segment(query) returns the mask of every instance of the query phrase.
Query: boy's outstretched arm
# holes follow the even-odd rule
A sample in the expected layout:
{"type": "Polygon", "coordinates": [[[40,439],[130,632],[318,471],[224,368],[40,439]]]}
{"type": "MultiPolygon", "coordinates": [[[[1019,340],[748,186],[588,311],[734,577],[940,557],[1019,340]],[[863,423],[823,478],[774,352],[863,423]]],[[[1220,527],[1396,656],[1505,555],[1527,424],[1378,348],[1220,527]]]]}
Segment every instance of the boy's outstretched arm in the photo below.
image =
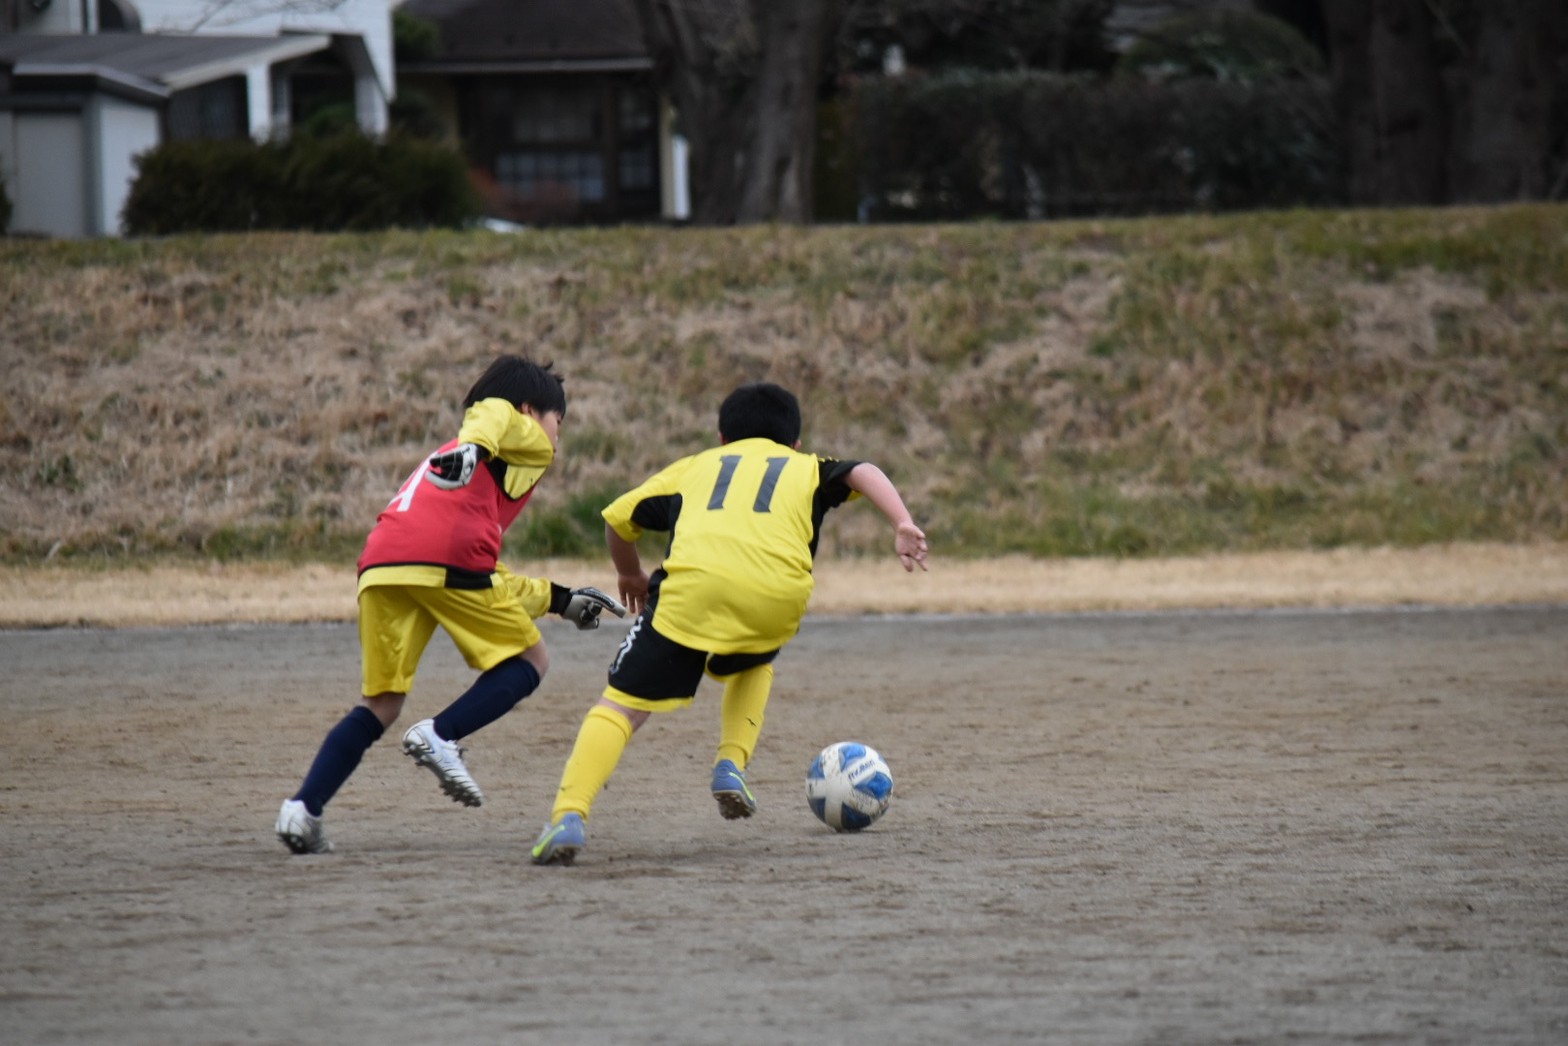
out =
{"type": "Polygon", "coordinates": [[[617,572],[619,593],[621,600],[632,614],[640,614],[646,602],[650,576],[642,569],[640,555],[635,544],[621,536],[613,527],[606,524],[606,538],[612,560],[617,572]]]}
{"type": "Polygon", "coordinates": [[[928,551],[925,534],[914,522],[894,484],[877,466],[864,461],[851,470],[845,480],[848,486],[870,500],[895,527],[895,549],[906,572],[912,572],[917,564],[923,571],[928,569],[926,563],[928,551]]]}

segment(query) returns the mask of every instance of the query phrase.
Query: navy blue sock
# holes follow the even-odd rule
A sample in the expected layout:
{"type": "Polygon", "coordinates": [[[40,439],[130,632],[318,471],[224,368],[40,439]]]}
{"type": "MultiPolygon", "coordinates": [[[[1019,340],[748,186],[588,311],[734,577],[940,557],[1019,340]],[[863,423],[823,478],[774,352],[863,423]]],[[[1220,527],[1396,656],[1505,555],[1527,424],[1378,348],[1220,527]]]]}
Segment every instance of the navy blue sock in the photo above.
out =
{"type": "Polygon", "coordinates": [[[385,729],[375,715],[365,706],[357,705],[329,731],[300,789],[293,798],[302,801],[311,815],[320,816],[325,805],[349,778],[370,746],[381,737],[385,729]]]}
{"type": "Polygon", "coordinates": [[[455,741],[467,736],[500,718],[536,689],[541,678],[532,664],[519,656],[504,661],[481,674],[470,689],[432,719],[435,731],[444,740],[455,741]]]}

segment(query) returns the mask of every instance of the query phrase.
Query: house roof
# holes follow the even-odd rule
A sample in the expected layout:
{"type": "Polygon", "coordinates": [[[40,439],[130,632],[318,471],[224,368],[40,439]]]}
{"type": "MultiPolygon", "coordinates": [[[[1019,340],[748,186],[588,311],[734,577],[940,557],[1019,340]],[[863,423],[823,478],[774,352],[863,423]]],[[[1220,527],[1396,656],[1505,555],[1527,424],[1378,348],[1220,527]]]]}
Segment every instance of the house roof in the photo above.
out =
{"type": "Polygon", "coordinates": [[[249,69],[326,50],[332,44],[329,35],[293,34],[276,37],[185,36],[121,33],[64,36],[27,34],[0,36],[0,68],[8,71],[12,90],[91,82],[101,89],[147,101],[165,98],[174,91],[244,73],[249,69]]]}
{"type": "Polygon", "coordinates": [[[436,24],[441,44],[431,59],[401,64],[406,70],[423,72],[586,71],[650,68],[652,64],[633,0],[408,0],[401,10],[436,24]]]}

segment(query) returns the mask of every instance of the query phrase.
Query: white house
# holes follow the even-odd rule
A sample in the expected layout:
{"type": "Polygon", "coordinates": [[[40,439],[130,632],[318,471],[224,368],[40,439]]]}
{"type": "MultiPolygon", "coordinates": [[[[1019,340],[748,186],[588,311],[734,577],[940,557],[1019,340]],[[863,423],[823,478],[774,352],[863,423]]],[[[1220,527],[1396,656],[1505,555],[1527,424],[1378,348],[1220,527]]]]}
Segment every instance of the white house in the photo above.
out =
{"type": "Polygon", "coordinates": [[[352,102],[357,122],[368,134],[384,133],[395,83],[391,33],[391,0],[75,0],[0,0],[0,178],[13,204],[10,232],[67,237],[114,235],[135,172],[134,157],[165,141],[190,138],[267,137],[287,134],[303,101],[339,92],[352,102]]]}

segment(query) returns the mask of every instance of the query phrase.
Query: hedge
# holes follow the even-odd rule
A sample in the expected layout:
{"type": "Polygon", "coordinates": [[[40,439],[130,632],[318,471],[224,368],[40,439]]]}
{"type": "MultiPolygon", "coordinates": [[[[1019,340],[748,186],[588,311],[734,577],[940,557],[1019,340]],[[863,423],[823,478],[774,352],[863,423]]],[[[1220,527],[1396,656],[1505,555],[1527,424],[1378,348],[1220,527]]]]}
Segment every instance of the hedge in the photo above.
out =
{"type": "Polygon", "coordinates": [[[1343,154],[1336,138],[1328,85],[1319,79],[1283,79],[1249,84],[1197,79],[1163,83],[1127,78],[1037,73],[990,74],[967,71],[928,77],[882,78],[861,84],[855,98],[862,198],[873,219],[955,220],[980,217],[1029,218],[1338,205],[1346,199],[1343,154]]]}
{"type": "Polygon", "coordinates": [[[399,136],[379,141],[355,132],[324,137],[301,136],[285,141],[258,143],[246,141],[190,141],[165,143],[136,158],[137,174],[121,216],[127,235],[162,235],[192,231],[297,230],[321,231],[368,230],[395,227],[460,227],[479,213],[463,157],[446,146],[399,136]]]}

